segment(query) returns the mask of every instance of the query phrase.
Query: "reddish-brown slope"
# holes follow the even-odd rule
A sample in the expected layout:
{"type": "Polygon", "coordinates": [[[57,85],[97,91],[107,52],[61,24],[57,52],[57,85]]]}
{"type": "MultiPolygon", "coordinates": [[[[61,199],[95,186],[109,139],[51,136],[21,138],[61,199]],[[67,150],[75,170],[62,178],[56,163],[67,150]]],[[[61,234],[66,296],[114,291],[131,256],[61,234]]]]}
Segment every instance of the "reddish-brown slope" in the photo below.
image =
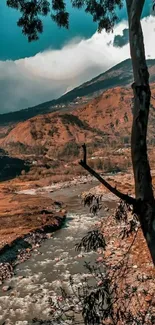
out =
{"type": "MultiPolygon", "coordinates": [[[[88,104],[83,107],[76,110],[75,113],[80,119],[88,123],[92,127],[97,128],[112,136],[120,137],[125,136],[129,136],[131,131],[132,117],[132,104],[133,94],[132,90],[126,88],[118,87],[111,90],[111,88],[98,97],[93,100],[88,104]]],[[[149,123],[149,134],[152,138],[154,130],[155,108],[155,84],[152,84],[152,93],[150,114],[149,123]]]]}
{"type": "MultiPolygon", "coordinates": [[[[58,113],[52,113],[38,116],[24,122],[18,123],[4,138],[0,139],[0,146],[11,151],[11,153],[16,154],[16,145],[20,143],[24,145],[23,154],[27,153],[26,149],[28,146],[29,150],[28,153],[38,147],[46,149],[46,153],[54,156],[61,149],[70,143],[74,146],[85,142],[91,144],[91,143],[100,142],[104,139],[105,143],[111,144],[114,139],[120,147],[123,142],[128,143],[131,131],[132,115],[132,102],[133,94],[131,89],[118,87],[113,89],[108,90],[98,97],[94,99],[84,106],[73,111],[58,113]]],[[[154,143],[155,101],[155,84],[152,84],[152,99],[149,123],[149,137],[150,143],[154,143]]]]}
{"type": "MultiPolygon", "coordinates": [[[[68,114],[50,113],[52,114],[41,115],[24,122],[17,124],[10,132],[6,137],[0,140],[0,144],[3,146],[7,146],[8,144],[15,143],[19,142],[29,146],[47,146],[47,147],[51,146],[53,147],[58,146],[62,146],[66,143],[71,141],[80,142],[85,141],[86,135],[91,137],[91,131],[88,130],[87,126],[81,124],[81,126],[69,120],[67,122],[68,114]]],[[[71,113],[68,118],[72,117],[71,113]]],[[[78,124],[78,118],[77,121],[78,124]]]]}

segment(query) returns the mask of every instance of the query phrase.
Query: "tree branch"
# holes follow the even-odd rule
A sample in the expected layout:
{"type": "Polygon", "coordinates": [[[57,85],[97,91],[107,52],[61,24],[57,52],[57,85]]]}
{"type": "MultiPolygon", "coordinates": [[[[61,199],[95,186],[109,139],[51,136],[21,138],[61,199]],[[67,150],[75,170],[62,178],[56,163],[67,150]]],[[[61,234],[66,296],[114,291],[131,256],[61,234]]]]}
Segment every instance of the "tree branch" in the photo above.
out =
{"type": "Polygon", "coordinates": [[[83,160],[80,161],[79,164],[93,176],[97,179],[99,180],[99,182],[103,184],[106,188],[120,199],[125,201],[127,203],[135,206],[136,202],[136,200],[134,198],[123,193],[122,193],[115,188],[113,187],[105,180],[94,170],[87,164],[86,159],[87,152],[86,151],[86,146],[85,144],[81,147],[83,147],[83,153],[84,155],[83,160]]]}

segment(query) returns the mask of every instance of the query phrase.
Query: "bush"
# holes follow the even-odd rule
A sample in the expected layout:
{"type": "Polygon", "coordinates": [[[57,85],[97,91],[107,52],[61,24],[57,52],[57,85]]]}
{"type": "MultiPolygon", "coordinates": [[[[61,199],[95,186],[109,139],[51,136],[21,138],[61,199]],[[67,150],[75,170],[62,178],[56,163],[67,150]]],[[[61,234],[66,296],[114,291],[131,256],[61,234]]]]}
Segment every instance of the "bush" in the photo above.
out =
{"type": "Polygon", "coordinates": [[[103,161],[99,158],[97,158],[95,162],[96,167],[98,170],[102,170],[103,168],[103,161]]]}
{"type": "Polygon", "coordinates": [[[35,141],[39,139],[43,139],[43,132],[41,130],[37,131],[34,124],[31,124],[32,128],[31,128],[30,132],[32,136],[32,137],[35,141]]]}
{"type": "Polygon", "coordinates": [[[108,160],[104,162],[104,171],[108,173],[116,173],[121,171],[121,168],[113,162],[109,161],[111,160],[109,158],[108,160]]]}
{"type": "Polygon", "coordinates": [[[88,124],[84,121],[81,121],[77,116],[70,114],[64,114],[62,115],[61,116],[62,122],[65,124],[69,124],[76,125],[80,128],[84,129],[88,129],[89,128],[88,124]]]}
{"type": "Polygon", "coordinates": [[[116,125],[117,127],[119,123],[119,119],[116,119],[116,125]]]}
{"type": "Polygon", "coordinates": [[[125,136],[123,140],[124,144],[129,144],[130,140],[130,137],[129,136],[125,136]]]}
{"type": "Polygon", "coordinates": [[[90,159],[88,162],[89,166],[93,169],[99,170],[103,170],[103,163],[102,159],[101,159],[97,157],[94,159],[90,159]]]}
{"type": "Polygon", "coordinates": [[[53,160],[51,164],[51,168],[55,169],[55,168],[59,167],[60,163],[58,160],[53,160]]]}
{"type": "Polygon", "coordinates": [[[124,121],[127,122],[128,122],[128,116],[126,112],[125,111],[124,117],[124,121]]]}
{"type": "Polygon", "coordinates": [[[66,143],[62,150],[58,153],[58,157],[61,157],[59,158],[63,157],[74,156],[78,156],[80,152],[80,148],[78,144],[74,142],[68,142],[70,143],[66,143]]]}
{"type": "Polygon", "coordinates": [[[57,127],[53,127],[50,131],[49,129],[48,135],[52,137],[53,137],[53,135],[57,133],[58,129],[57,127]]]}
{"type": "Polygon", "coordinates": [[[30,132],[31,134],[33,139],[36,140],[38,139],[37,131],[35,129],[31,129],[30,132]]]}

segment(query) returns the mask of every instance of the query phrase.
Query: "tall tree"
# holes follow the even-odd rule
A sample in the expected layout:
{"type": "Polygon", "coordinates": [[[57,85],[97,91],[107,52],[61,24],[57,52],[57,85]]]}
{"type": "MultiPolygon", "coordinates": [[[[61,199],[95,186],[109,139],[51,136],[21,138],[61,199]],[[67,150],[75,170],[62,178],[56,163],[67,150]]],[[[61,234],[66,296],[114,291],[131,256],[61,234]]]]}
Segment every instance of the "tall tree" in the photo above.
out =
{"type": "MultiPolygon", "coordinates": [[[[131,152],[134,175],[135,183],[135,199],[118,191],[109,184],[98,174],[88,166],[86,159],[86,146],[83,147],[84,151],[84,158],[80,163],[85,169],[93,175],[111,191],[126,202],[133,205],[135,211],[139,217],[144,236],[147,242],[154,263],[155,265],[155,203],[152,185],[152,181],[149,163],[147,153],[147,144],[146,139],[151,93],[149,83],[149,75],[146,61],[143,34],[141,26],[141,14],[146,0],[126,0],[126,4],[129,24],[129,37],[131,57],[133,69],[134,82],[132,85],[134,96],[133,119],[131,138],[131,152]]],[[[43,33],[43,23],[41,19],[41,15],[45,16],[50,13],[53,20],[61,27],[69,28],[69,14],[66,9],[66,0],[51,0],[51,4],[48,0],[6,0],[9,7],[15,8],[21,12],[21,16],[17,24],[22,28],[22,32],[27,36],[29,41],[37,40],[39,33],[43,33]]],[[[99,33],[103,28],[108,32],[113,30],[114,25],[118,20],[115,9],[123,7],[123,0],[71,0],[72,6],[78,8],[84,8],[85,12],[89,13],[93,16],[93,21],[98,23],[98,27],[99,33]]]]}

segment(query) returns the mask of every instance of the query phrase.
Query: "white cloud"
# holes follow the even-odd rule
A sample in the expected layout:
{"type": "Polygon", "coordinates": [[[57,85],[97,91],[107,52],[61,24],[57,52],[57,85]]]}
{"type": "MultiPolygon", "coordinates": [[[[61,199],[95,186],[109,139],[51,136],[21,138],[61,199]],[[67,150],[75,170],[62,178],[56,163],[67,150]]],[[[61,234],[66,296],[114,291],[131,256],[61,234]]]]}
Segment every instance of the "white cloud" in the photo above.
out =
{"type": "MultiPolygon", "coordinates": [[[[60,50],[48,50],[42,53],[39,53],[33,57],[14,61],[0,61],[0,96],[1,100],[0,113],[7,112],[11,110],[17,110],[35,105],[58,97],[62,94],[97,75],[98,74],[103,72],[114,65],[122,61],[130,56],[128,43],[122,48],[114,47],[113,42],[115,35],[122,35],[124,28],[128,27],[126,20],[117,25],[113,33],[108,34],[103,31],[101,34],[95,33],[89,40],[81,40],[77,39],[72,41],[60,50]]],[[[142,20],[142,24],[143,28],[146,51],[146,55],[151,58],[155,58],[155,54],[153,44],[154,44],[155,28],[155,18],[151,16],[142,20]]]]}

